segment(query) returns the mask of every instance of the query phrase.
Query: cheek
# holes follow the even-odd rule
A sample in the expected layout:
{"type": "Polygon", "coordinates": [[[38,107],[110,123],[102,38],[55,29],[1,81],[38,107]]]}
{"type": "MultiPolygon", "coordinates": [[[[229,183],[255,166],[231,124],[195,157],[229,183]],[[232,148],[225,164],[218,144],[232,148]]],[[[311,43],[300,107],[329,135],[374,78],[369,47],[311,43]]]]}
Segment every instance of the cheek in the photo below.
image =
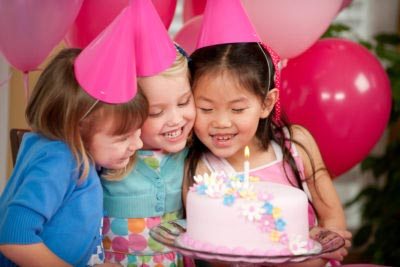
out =
{"type": "Polygon", "coordinates": [[[196,112],[194,108],[192,109],[190,109],[185,112],[185,118],[187,122],[193,126],[195,122],[196,116],[196,112]]]}
{"type": "Polygon", "coordinates": [[[145,122],[141,128],[141,137],[149,136],[150,135],[154,134],[154,133],[158,127],[158,122],[154,119],[149,120],[149,119],[145,121],[145,122]]]}
{"type": "Polygon", "coordinates": [[[197,114],[194,124],[194,128],[196,128],[194,129],[204,127],[206,123],[205,122],[204,117],[203,119],[202,115],[197,114]]]}
{"type": "Polygon", "coordinates": [[[196,121],[193,128],[195,133],[198,137],[203,137],[204,135],[208,135],[208,129],[206,125],[206,124],[201,121],[197,119],[196,120],[196,121]]]}

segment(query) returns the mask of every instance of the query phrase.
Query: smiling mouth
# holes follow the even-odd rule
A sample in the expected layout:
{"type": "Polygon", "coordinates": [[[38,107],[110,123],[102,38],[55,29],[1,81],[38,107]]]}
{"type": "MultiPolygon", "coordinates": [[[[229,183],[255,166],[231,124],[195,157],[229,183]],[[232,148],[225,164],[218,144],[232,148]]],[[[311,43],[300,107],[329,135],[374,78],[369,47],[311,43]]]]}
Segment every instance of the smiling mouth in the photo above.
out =
{"type": "Polygon", "coordinates": [[[175,139],[179,137],[183,134],[183,127],[180,128],[172,131],[167,132],[162,134],[165,138],[170,139],[175,139]]]}
{"type": "Polygon", "coordinates": [[[213,139],[219,142],[229,141],[230,140],[237,135],[235,134],[225,134],[223,135],[220,134],[216,135],[210,135],[212,138],[213,139]]]}

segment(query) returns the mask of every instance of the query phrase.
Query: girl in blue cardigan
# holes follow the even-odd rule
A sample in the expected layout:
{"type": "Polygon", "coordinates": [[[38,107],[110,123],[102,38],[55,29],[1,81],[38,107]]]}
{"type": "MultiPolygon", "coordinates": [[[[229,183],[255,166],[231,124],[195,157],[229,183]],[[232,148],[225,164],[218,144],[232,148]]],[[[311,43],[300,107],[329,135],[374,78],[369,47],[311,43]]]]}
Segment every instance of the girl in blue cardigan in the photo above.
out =
{"type": "MultiPolygon", "coordinates": [[[[26,110],[26,116],[32,131],[24,136],[15,167],[4,191],[0,198],[0,266],[84,266],[102,263],[101,236],[100,232],[103,213],[103,196],[98,172],[100,168],[129,170],[133,163],[132,156],[143,145],[140,136],[140,128],[147,115],[147,103],[142,96],[138,95],[128,103],[116,105],[105,103],[92,98],[78,85],[74,75],[74,61],[81,50],[75,49],[67,49],[60,52],[42,73],[34,89],[26,110]]],[[[111,175],[121,175],[125,174],[116,172],[111,175]]]]}

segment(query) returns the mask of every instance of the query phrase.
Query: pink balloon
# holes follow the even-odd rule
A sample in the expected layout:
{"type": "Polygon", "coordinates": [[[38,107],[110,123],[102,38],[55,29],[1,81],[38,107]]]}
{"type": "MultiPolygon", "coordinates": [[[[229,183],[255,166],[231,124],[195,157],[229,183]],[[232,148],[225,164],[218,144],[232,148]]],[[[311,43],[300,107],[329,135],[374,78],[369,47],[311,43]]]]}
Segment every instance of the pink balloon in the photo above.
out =
{"type": "Polygon", "coordinates": [[[389,118],[391,107],[391,88],[387,75],[380,63],[367,49],[356,43],[343,39],[332,38],[320,40],[308,50],[297,58],[291,59],[282,71],[282,84],[281,97],[283,109],[289,117],[290,121],[304,126],[313,134],[319,146],[321,153],[328,168],[334,175],[340,175],[364,159],[378,141],[385,129],[389,118]]]}
{"type": "Polygon", "coordinates": [[[267,44],[283,58],[292,58],[302,53],[318,40],[328,27],[337,14],[342,4],[342,0],[331,0],[327,1],[315,0],[278,0],[241,0],[244,6],[261,39],[267,44]]]}
{"type": "Polygon", "coordinates": [[[152,0],[153,3],[158,13],[166,28],[167,30],[169,27],[173,19],[175,11],[176,10],[177,0],[152,0]]]}
{"type": "Polygon", "coordinates": [[[183,22],[185,23],[190,19],[196,16],[203,14],[205,9],[206,0],[185,0],[183,4],[183,22]]]}
{"type": "MultiPolygon", "coordinates": [[[[129,0],[85,0],[79,13],[75,21],[65,36],[65,40],[68,46],[75,47],[84,48],[107,27],[129,2],[129,0]]],[[[152,1],[166,28],[169,28],[176,8],[177,0],[152,0],[152,1]]]]}
{"type": "Polygon", "coordinates": [[[202,21],[203,15],[194,17],[186,22],[183,26],[177,33],[174,38],[174,41],[178,43],[189,55],[193,53],[195,51],[200,32],[202,21]]]}
{"type": "Polygon", "coordinates": [[[342,4],[339,10],[342,10],[346,8],[351,4],[352,0],[343,0],[342,4]]]}
{"type": "Polygon", "coordinates": [[[21,0],[16,1],[12,0],[0,0],[0,50],[11,65],[24,72],[28,72],[35,69],[48,55],[55,46],[60,42],[77,15],[82,4],[82,0],[43,0],[39,1],[21,0]]]}

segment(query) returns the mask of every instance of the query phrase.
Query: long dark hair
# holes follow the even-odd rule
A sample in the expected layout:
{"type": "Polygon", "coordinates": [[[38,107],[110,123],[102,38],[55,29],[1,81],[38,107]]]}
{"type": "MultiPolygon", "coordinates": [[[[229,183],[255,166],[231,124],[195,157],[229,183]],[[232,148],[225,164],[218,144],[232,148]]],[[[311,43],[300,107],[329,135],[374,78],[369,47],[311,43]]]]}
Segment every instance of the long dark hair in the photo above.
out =
{"type": "MultiPolygon", "coordinates": [[[[271,89],[275,88],[274,78],[275,72],[274,66],[270,54],[259,43],[237,43],[233,44],[225,44],[206,47],[196,50],[191,56],[191,61],[189,65],[191,73],[191,86],[195,90],[198,80],[202,77],[210,75],[218,75],[223,71],[227,71],[231,74],[236,76],[241,87],[247,89],[253,94],[257,96],[263,101],[271,89]]],[[[263,149],[267,150],[271,141],[275,141],[281,147],[283,154],[283,161],[287,162],[296,179],[298,186],[304,190],[302,183],[302,177],[291,152],[288,144],[295,143],[300,146],[309,154],[304,146],[293,139],[290,125],[283,113],[279,121],[274,120],[276,109],[274,107],[270,115],[266,118],[259,120],[259,124],[256,132],[256,136],[260,142],[263,149]]],[[[189,185],[193,184],[193,177],[202,154],[209,151],[207,147],[194,135],[190,148],[189,154],[186,161],[186,178],[189,179],[189,185]]],[[[312,166],[314,178],[315,169],[314,164],[309,155],[312,166]]],[[[292,183],[288,177],[288,170],[284,169],[287,178],[292,185],[292,183]]]]}

